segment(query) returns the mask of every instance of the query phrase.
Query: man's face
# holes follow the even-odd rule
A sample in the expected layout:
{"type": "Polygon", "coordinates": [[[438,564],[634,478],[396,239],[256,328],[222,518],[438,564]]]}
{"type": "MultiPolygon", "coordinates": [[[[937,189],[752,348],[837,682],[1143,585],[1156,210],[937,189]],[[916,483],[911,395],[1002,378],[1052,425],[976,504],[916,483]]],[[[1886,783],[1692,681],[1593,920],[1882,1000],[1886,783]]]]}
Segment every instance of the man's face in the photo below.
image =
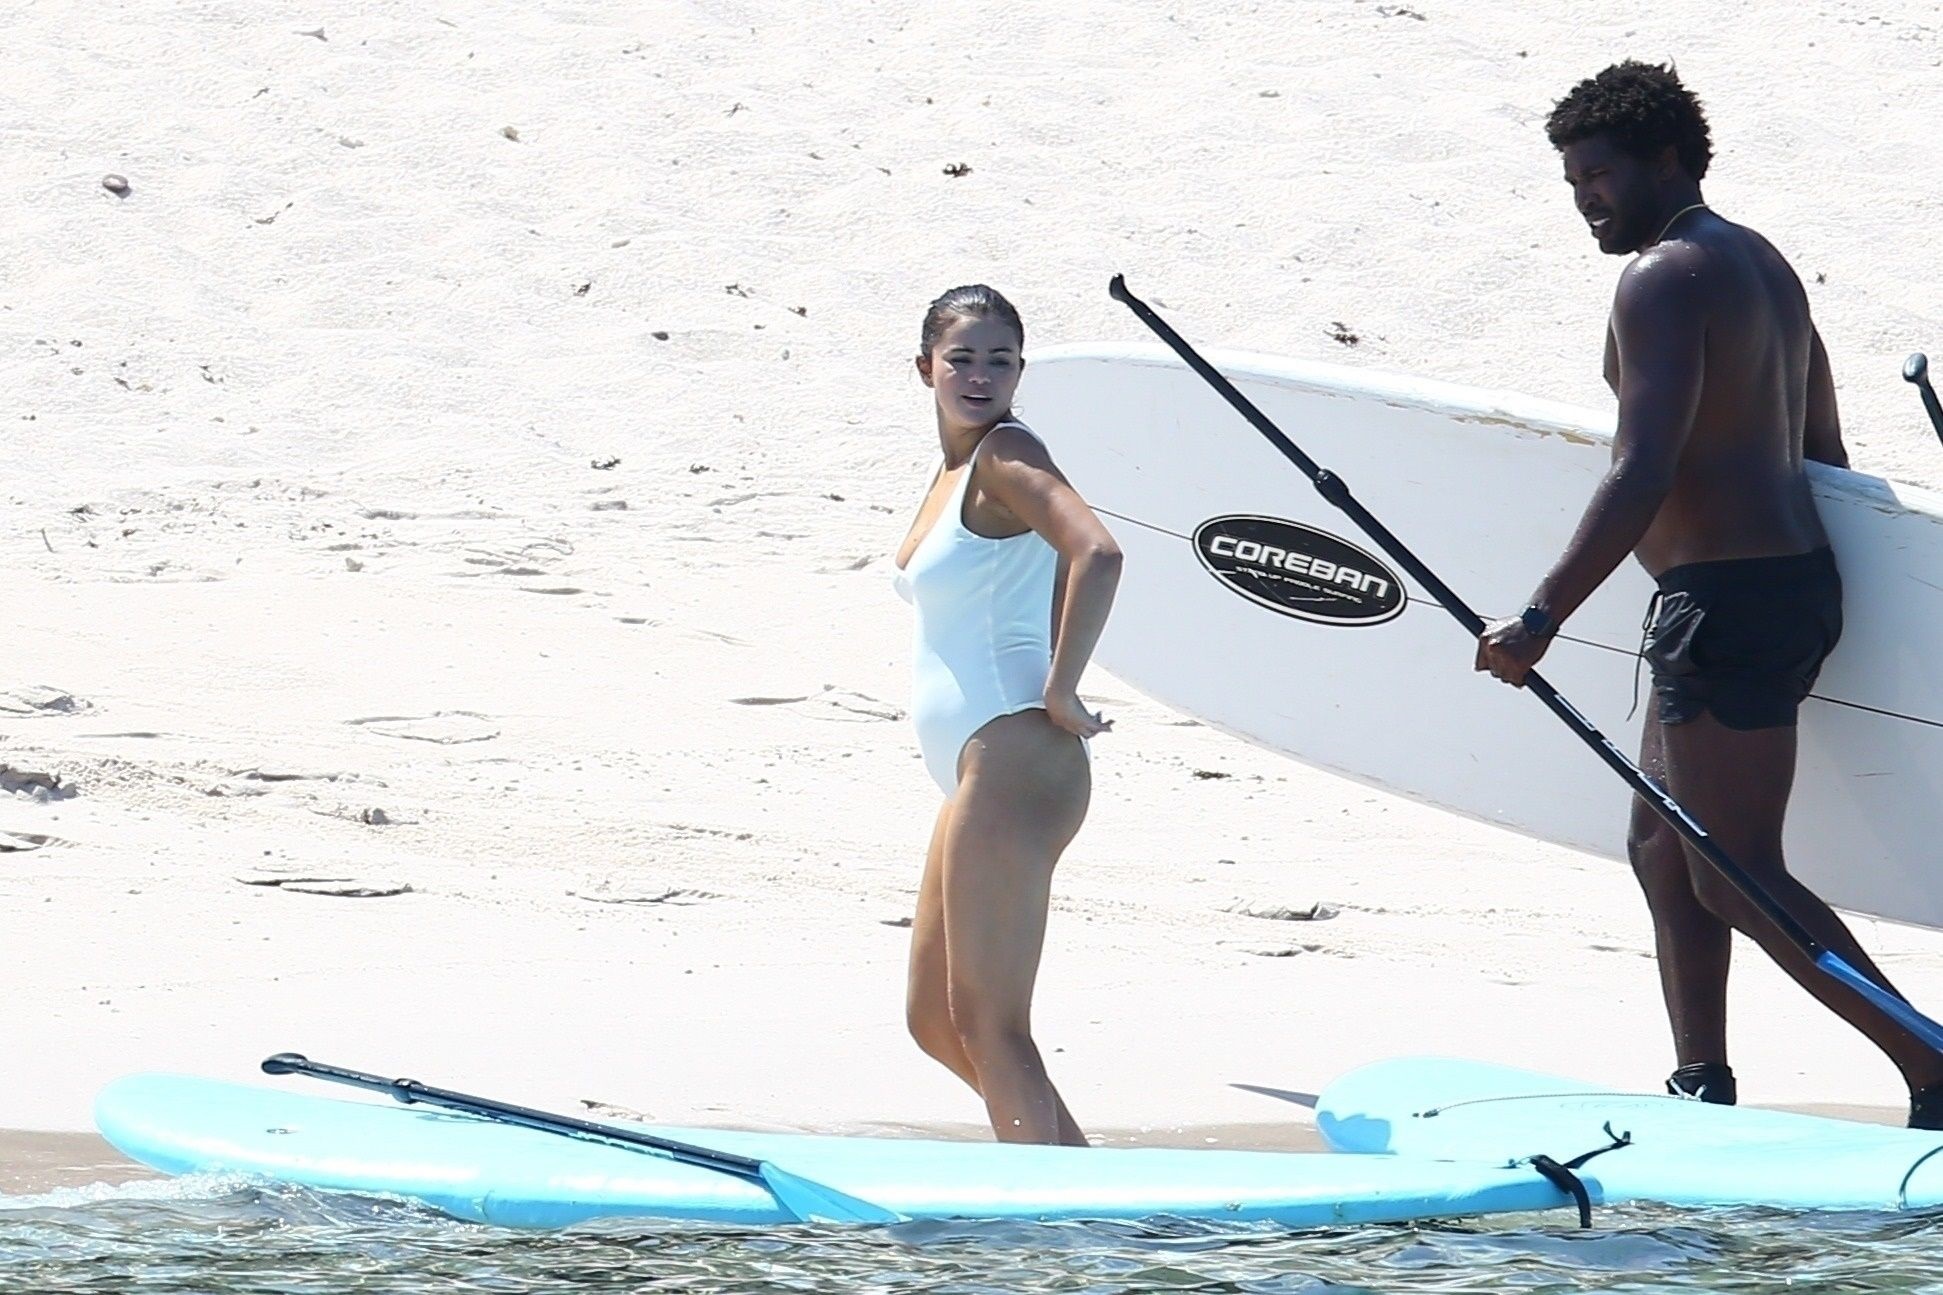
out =
{"type": "Polygon", "coordinates": [[[1602,135],[1566,145],[1561,151],[1566,181],[1572,186],[1575,204],[1604,253],[1620,255],[1637,251],[1658,232],[1651,226],[1659,215],[1658,187],[1653,164],[1623,152],[1602,135]]]}

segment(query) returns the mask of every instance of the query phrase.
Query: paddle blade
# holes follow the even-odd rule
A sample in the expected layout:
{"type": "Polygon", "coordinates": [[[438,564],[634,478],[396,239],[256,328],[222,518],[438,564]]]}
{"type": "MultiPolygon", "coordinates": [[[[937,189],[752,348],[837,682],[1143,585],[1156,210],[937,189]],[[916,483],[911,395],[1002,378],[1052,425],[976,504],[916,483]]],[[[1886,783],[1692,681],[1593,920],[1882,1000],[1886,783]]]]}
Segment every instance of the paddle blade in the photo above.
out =
{"type": "Polygon", "coordinates": [[[764,1162],[760,1171],[761,1178],[783,1208],[805,1222],[885,1224],[907,1221],[904,1216],[873,1203],[848,1195],[826,1185],[809,1180],[764,1162]]]}
{"type": "Polygon", "coordinates": [[[1815,959],[1816,965],[1829,975],[1850,987],[1936,1051],[1943,1054],[1943,1026],[1919,1012],[1907,1001],[1865,975],[1833,953],[1824,949],[1815,959]]]}

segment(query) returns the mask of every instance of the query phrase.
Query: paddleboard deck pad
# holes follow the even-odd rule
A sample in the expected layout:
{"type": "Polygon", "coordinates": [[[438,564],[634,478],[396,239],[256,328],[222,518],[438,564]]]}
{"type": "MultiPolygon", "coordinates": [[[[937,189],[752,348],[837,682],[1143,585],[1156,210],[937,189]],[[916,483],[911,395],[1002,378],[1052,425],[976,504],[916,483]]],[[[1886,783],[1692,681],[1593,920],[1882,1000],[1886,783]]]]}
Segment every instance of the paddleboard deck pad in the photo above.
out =
{"type": "MultiPolygon", "coordinates": [[[[517,1227],[556,1228],[604,1217],[640,1217],[726,1225],[774,1225],[796,1222],[759,1183],[665,1157],[424,1107],[319,1097],[178,1075],[150,1074],[115,1080],[98,1096],[94,1117],[103,1136],[126,1155],[164,1172],[242,1175],[321,1190],[417,1200],[460,1219],[517,1227]]],[[[1068,1148],[638,1126],[659,1136],[758,1159],[913,1219],[1128,1219],[1169,1216],[1318,1227],[1560,1208],[1569,1198],[1531,1168],[1363,1156],[1210,1150],[1068,1148]]]]}
{"type": "Polygon", "coordinates": [[[1319,1096],[1316,1123],[1333,1150],[1432,1163],[1514,1164],[1542,1155],[1567,1165],[1591,1153],[1575,1170],[1594,1203],[1654,1202],[1686,1206],[1768,1206],[1799,1209],[1912,1210],[1943,1205],[1943,1134],[1784,1112],[1711,1105],[1693,1099],[1619,1093],[1583,1082],[1483,1063],[1445,1059],[1391,1059],[1343,1075],[1319,1096]]]}

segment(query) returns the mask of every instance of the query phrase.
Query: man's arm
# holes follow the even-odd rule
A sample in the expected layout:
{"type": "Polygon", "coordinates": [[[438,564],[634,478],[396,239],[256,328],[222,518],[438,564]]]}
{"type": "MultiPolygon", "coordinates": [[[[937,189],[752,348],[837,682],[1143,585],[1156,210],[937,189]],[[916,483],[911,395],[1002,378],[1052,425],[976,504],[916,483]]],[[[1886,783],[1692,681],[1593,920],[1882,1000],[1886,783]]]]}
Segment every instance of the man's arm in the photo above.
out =
{"type": "Polygon", "coordinates": [[[1845,468],[1849,466],[1849,459],[1841,439],[1840,424],[1831,370],[1826,351],[1818,330],[1811,329],[1811,334],[1804,433],[1804,454],[1810,460],[1845,468]]]}
{"type": "MultiPolygon", "coordinates": [[[[1532,602],[1556,626],[1573,613],[1638,545],[1669,495],[1698,407],[1705,371],[1706,305],[1700,282],[1699,249],[1682,246],[1644,255],[1622,274],[1611,319],[1619,371],[1619,413],[1611,466],[1596,489],[1567,548],[1533,595],[1532,602]]],[[[1533,637],[1518,618],[1493,623],[1480,638],[1476,667],[1518,686],[1544,652],[1550,637],[1533,637]]]]}
{"type": "Polygon", "coordinates": [[[1704,377],[1705,296],[1699,285],[1697,249],[1679,248],[1635,262],[1621,279],[1612,316],[1620,368],[1619,407],[1612,465],[1596,489],[1567,548],[1536,591],[1532,602],[1548,613],[1555,624],[1569,617],[1634,549],[1649,528],[1670,490],[1697,411],[1704,377]]]}

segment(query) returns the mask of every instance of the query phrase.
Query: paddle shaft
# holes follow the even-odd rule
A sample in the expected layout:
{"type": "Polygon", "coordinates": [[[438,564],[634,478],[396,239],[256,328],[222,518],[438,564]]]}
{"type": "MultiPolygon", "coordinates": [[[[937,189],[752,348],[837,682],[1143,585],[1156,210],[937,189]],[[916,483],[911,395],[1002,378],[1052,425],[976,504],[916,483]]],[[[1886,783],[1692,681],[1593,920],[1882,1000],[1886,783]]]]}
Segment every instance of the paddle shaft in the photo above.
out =
{"type": "MultiPolygon", "coordinates": [[[[1938,1051],[1943,1051],[1943,1027],[1918,1013],[1900,996],[1861,973],[1821,945],[1769,890],[1737,864],[1677,801],[1626,756],[1535,670],[1526,676],[1526,686],[1698,852],[1819,968],[1856,990],[1938,1051]]],[[[1129,309],[1312,481],[1323,498],[1346,514],[1413,577],[1475,638],[1485,632],[1485,622],[1352,495],[1346,482],[1305,454],[1265,415],[1148,306],[1127,289],[1122,276],[1115,275],[1109,293],[1129,309]]]]}
{"type": "Polygon", "coordinates": [[[1916,385],[1927,413],[1940,439],[1943,439],[1943,407],[1930,381],[1927,370],[1928,364],[1927,356],[1922,353],[1917,353],[1910,356],[1905,365],[1903,372],[1905,379],[1916,385]]]}
{"type": "Polygon", "coordinates": [[[422,1104],[450,1109],[562,1135],[619,1144],[633,1148],[656,1151],[675,1160],[765,1183],[761,1161],[660,1137],[429,1086],[409,1078],[392,1079],[312,1061],[300,1054],[283,1053],[264,1060],[261,1068],[269,1074],[294,1073],[383,1093],[405,1104],[422,1104]]]}

